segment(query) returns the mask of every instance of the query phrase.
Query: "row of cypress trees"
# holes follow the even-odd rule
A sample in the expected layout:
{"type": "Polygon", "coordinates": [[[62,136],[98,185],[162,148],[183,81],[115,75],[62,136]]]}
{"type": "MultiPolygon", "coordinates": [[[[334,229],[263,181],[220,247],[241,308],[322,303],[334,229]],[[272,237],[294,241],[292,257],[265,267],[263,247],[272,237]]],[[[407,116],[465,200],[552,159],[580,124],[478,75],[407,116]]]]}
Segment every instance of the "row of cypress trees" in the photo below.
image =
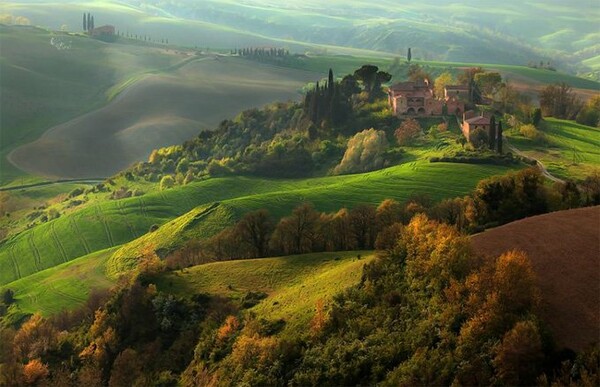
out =
{"type": "Polygon", "coordinates": [[[83,30],[88,32],[93,30],[94,28],[94,16],[89,13],[84,13],[83,16],[83,30]]]}
{"type": "Polygon", "coordinates": [[[343,122],[347,115],[348,96],[341,92],[340,88],[340,84],[335,81],[332,69],[329,69],[328,79],[326,83],[322,85],[318,82],[313,90],[309,90],[306,94],[304,102],[304,109],[313,123],[319,125],[325,120],[335,125],[343,122]]]}

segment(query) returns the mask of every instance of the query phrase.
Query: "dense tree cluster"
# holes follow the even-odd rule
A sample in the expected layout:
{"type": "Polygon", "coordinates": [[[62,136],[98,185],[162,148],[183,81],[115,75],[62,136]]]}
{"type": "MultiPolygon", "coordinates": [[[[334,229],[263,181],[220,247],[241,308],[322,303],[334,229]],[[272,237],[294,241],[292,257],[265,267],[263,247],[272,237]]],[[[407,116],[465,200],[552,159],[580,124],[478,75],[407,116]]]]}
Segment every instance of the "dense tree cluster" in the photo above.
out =
{"type": "Polygon", "coordinates": [[[138,178],[158,182],[169,176],[161,186],[167,188],[176,184],[185,184],[208,176],[221,176],[229,174],[249,174],[273,177],[294,177],[309,176],[318,171],[328,171],[338,165],[346,148],[347,137],[367,128],[388,131],[399,121],[391,112],[386,100],[379,98],[371,102],[371,95],[382,95],[380,80],[388,78],[375,71],[374,80],[360,80],[351,74],[337,82],[331,70],[325,83],[317,83],[315,88],[308,90],[303,102],[276,103],[261,109],[251,109],[243,112],[233,120],[225,120],[213,131],[202,131],[198,137],[186,142],[181,146],[173,146],[152,151],[148,162],[138,164],[126,172],[134,179],[138,178]],[[362,86],[366,81],[369,86],[362,86]]]}
{"type": "Polygon", "coordinates": [[[575,94],[570,86],[565,83],[559,83],[561,84],[549,85],[541,91],[539,96],[541,109],[544,116],[550,116],[563,119],[575,119],[582,107],[582,103],[579,97],[575,94]]]}
{"type": "Polygon", "coordinates": [[[320,213],[309,203],[305,203],[296,208],[289,216],[277,220],[265,209],[248,213],[236,224],[205,240],[192,240],[168,256],[167,261],[170,267],[180,268],[215,261],[327,251],[341,251],[361,249],[383,248],[388,245],[390,236],[387,228],[395,223],[406,224],[415,215],[421,213],[437,221],[451,225],[464,232],[472,233],[520,219],[552,211],[600,204],[600,175],[589,176],[580,185],[570,182],[549,187],[544,185],[543,177],[534,167],[514,173],[482,180],[469,196],[447,199],[435,204],[427,195],[416,195],[403,203],[392,200],[385,200],[377,207],[365,204],[350,208],[343,208],[333,213],[320,213]]]}
{"type": "MultiPolygon", "coordinates": [[[[241,310],[256,304],[265,295],[249,292],[238,302],[200,294],[182,298],[158,290],[153,283],[161,278],[162,267],[157,257],[148,257],[143,269],[106,295],[92,299],[82,310],[47,319],[35,315],[19,327],[0,330],[0,385],[106,385],[113,386],[136,385],[184,386],[213,385],[281,385],[304,386],[331,385],[477,385],[481,384],[522,385],[559,383],[596,385],[599,381],[599,353],[597,349],[578,355],[556,351],[547,329],[538,317],[540,298],[531,264],[523,253],[512,251],[495,258],[483,258],[472,254],[468,238],[453,227],[430,219],[419,213],[409,222],[398,222],[402,208],[394,201],[385,201],[376,209],[362,205],[332,217],[353,219],[350,224],[341,222],[334,231],[340,246],[352,242],[355,248],[377,246],[379,259],[364,266],[361,283],[336,296],[329,304],[318,301],[306,335],[285,339],[277,334],[287,322],[259,319],[241,310]],[[374,239],[373,229],[382,229],[374,239]]],[[[280,227],[285,233],[280,241],[281,251],[294,252],[308,251],[318,245],[325,215],[304,204],[273,228],[267,213],[259,211],[246,217],[235,227],[249,254],[261,256],[280,227]]]]}
{"type": "Polygon", "coordinates": [[[600,127],[600,95],[597,95],[589,99],[582,108],[577,115],[576,120],[578,123],[594,127],[600,127]]]}

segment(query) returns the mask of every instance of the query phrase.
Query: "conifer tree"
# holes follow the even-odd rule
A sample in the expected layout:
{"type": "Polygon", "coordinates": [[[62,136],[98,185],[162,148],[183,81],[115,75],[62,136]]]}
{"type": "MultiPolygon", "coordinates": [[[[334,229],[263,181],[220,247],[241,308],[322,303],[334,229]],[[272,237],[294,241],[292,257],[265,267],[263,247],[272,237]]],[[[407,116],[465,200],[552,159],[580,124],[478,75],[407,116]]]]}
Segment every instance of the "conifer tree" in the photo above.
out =
{"type": "Polygon", "coordinates": [[[86,15],[87,14],[83,13],[83,30],[86,31],[87,31],[87,20],[86,15]]]}
{"type": "Polygon", "coordinates": [[[334,91],[334,77],[332,69],[330,67],[328,77],[328,99],[331,101],[333,97],[334,91]]]}
{"type": "Polygon", "coordinates": [[[488,132],[488,145],[490,150],[494,150],[494,147],[496,143],[496,130],[495,117],[493,114],[490,119],[490,126],[488,132]]]}
{"type": "Polygon", "coordinates": [[[503,150],[502,151],[503,146],[503,142],[502,133],[503,129],[502,128],[502,123],[501,120],[498,124],[497,133],[497,144],[496,142],[497,148],[497,152],[501,154],[502,154],[503,150]]]}
{"type": "Polygon", "coordinates": [[[315,89],[314,94],[311,101],[311,109],[310,107],[311,114],[311,118],[312,122],[316,124],[318,120],[319,116],[319,103],[320,89],[319,82],[317,82],[316,85],[315,89]]]}
{"type": "Polygon", "coordinates": [[[91,31],[95,28],[94,17],[95,16],[91,16],[91,24],[90,31],[91,31]]]}
{"type": "Polygon", "coordinates": [[[410,64],[412,57],[411,48],[409,46],[407,56],[407,60],[410,64]]]}

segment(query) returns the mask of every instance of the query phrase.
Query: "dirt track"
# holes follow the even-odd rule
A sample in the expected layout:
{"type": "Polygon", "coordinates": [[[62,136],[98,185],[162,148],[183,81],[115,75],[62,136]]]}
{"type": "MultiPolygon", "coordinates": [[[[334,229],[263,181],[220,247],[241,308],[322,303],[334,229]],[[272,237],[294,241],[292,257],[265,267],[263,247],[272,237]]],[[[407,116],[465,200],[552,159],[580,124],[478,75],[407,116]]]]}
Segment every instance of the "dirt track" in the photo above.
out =
{"type": "Polygon", "coordinates": [[[53,178],[86,178],[92,176],[109,176],[137,161],[145,160],[153,149],[164,146],[179,144],[195,135],[202,129],[212,129],[223,119],[232,118],[242,110],[263,105],[275,101],[299,98],[298,89],[307,82],[318,79],[318,74],[269,66],[237,59],[220,57],[189,63],[169,74],[148,75],[125,90],[107,106],[47,130],[38,140],[15,149],[8,158],[17,167],[33,174],[53,178]]]}
{"type": "Polygon", "coordinates": [[[597,207],[569,210],[529,218],[486,231],[472,237],[472,243],[476,251],[486,255],[497,256],[508,250],[518,249],[527,253],[537,274],[543,300],[542,316],[549,325],[559,345],[576,350],[584,349],[592,342],[598,343],[600,338],[600,206],[597,207]]]}

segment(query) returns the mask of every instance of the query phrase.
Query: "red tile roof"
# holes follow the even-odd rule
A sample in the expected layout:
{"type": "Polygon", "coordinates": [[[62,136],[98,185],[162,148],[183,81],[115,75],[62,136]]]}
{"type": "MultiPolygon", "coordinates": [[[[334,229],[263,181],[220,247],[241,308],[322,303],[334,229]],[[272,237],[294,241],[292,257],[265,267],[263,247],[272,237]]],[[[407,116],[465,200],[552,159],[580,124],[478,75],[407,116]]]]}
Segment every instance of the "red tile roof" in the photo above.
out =
{"type": "Polygon", "coordinates": [[[466,120],[467,123],[475,125],[490,125],[490,117],[478,116],[466,120]]]}

